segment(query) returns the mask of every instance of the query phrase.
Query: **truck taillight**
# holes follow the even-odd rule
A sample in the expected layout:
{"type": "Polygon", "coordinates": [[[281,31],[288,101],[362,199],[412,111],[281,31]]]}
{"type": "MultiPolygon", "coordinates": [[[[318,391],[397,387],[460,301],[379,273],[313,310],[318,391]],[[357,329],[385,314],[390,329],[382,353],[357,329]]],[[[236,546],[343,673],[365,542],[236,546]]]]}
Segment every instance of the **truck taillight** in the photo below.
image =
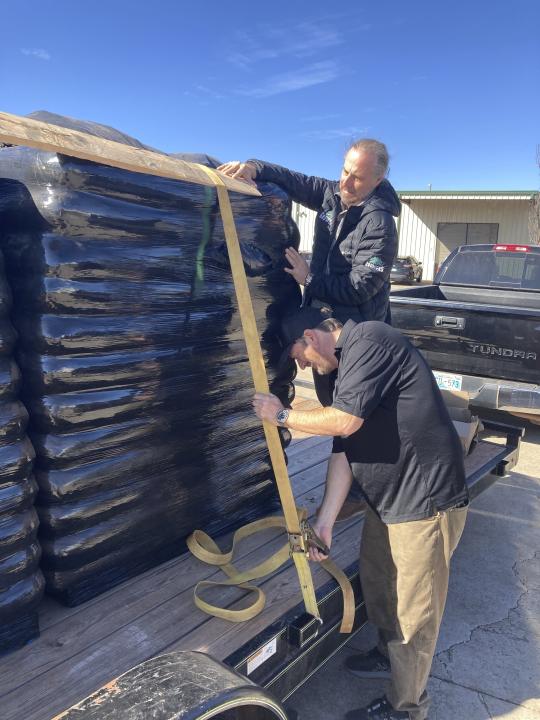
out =
{"type": "Polygon", "coordinates": [[[493,251],[501,251],[522,252],[529,252],[529,247],[526,246],[510,244],[511,245],[497,245],[493,246],[493,251]]]}

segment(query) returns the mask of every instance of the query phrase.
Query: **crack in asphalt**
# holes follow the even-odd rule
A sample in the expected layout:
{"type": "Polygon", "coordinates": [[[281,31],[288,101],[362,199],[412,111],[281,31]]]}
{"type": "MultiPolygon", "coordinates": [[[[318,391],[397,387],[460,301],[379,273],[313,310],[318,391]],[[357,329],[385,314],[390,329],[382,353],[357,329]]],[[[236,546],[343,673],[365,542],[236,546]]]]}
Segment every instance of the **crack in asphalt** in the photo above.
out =
{"type": "Polygon", "coordinates": [[[482,700],[482,704],[485,705],[485,697],[491,698],[515,707],[520,707],[537,712],[530,707],[499,696],[486,691],[480,691],[476,688],[433,674],[431,674],[430,677],[445,683],[470,691],[479,696],[482,700]]]}
{"type": "MultiPolygon", "coordinates": [[[[491,697],[497,700],[511,704],[517,707],[527,707],[507,698],[500,697],[471,686],[466,685],[455,680],[452,676],[451,666],[454,661],[454,655],[455,651],[471,642],[475,634],[480,631],[491,632],[497,634],[506,634],[503,629],[494,627],[502,623],[511,623],[512,616],[519,608],[522,601],[529,592],[527,573],[521,574],[520,571],[523,566],[534,561],[540,556],[539,552],[535,551],[532,556],[517,560],[512,567],[512,571],[517,581],[524,589],[520,594],[514,606],[509,609],[506,616],[490,622],[478,625],[471,629],[469,633],[469,638],[453,645],[435,655],[447,676],[431,673],[431,677],[477,693],[489,714],[489,709],[485,704],[485,697],[491,697]]],[[[514,633],[512,637],[516,640],[528,642],[524,632],[521,638],[514,633]]]]}
{"type": "Polygon", "coordinates": [[[487,713],[488,717],[492,720],[493,716],[488,706],[485,698],[483,694],[478,692],[478,696],[487,713]]]}
{"type": "Polygon", "coordinates": [[[437,659],[450,674],[450,670],[449,665],[453,662],[455,650],[471,642],[475,633],[479,631],[485,631],[500,634],[500,631],[494,627],[499,624],[505,622],[510,622],[512,613],[518,610],[523,599],[529,592],[527,577],[519,574],[519,567],[537,559],[540,553],[536,550],[531,557],[524,558],[516,561],[512,567],[512,570],[518,582],[524,589],[517,599],[516,603],[508,611],[506,616],[491,621],[487,623],[477,625],[470,630],[468,638],[453,645],[446,649],[442,650],[435,655],[437,659]],[[447,660],[441,657],[447,655],[447,660]]]}

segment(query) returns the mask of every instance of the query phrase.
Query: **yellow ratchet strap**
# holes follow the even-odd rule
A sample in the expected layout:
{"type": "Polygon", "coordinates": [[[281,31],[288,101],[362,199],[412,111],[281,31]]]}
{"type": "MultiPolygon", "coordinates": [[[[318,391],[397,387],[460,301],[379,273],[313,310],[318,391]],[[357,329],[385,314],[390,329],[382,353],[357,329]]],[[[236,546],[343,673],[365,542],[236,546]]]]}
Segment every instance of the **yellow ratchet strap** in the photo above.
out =
{"type": "MultiPolygon", "coordinates": [[[[285,526],[289,537],[288,544],[265,562],[248,572],[239,573],[230,562],[233,550],[222,554],[210,538],[200,531],[195,531],[188,540],[188,548],[202,560],[201,554],[219,561],[210,563],[219,565],[230,578],[221,584],[230,585],[245,585],[248,581],[273,571],[290,555],[295,563],[306,611],[321,621],[316,599],[301,523],[302,514],[297,511],[277,427],[263,420],[263,427],[283,511],[283,518],[268,518],[252,523],[237,531],[233,540],[233,549],[235,541],[268,527],[285,526]]],[[[206,166],[199,165],[215,183],[232,274],[247,351],[256,392],[270,393],[250,294],[241,253],[228,191],[219,174],[206,166]]],[[[210,605],[199,598],[196,591],[195,602],[204,611],[227,619],[244,620],[254,616],[264,605],[264,595],[258,587],[247,586],[258,595],[253,607],[238,611],[225,610],[210,605]]],[[[332,571],[343,590],[345,580],[349,585],[350,592],[344,590],[344,606],[349,605],[353,594],[348,580],[331,561],[324,561],[323,566],[328,570],[330,565],[342,576],[340,580],[332,571]]],[[[351,611],[348,607],[345,626],[352,628],[351,611]]],[[[211,581],[203,581],[198,588],[208,585],[211,581]]],[[[354,620],[354,598],[352,604],[352,615],[354,620]]]]}
{"type": "MultiPolygon", "coordinates": [[[[196,530],[187,540],[188,547],[194,556],[208,564],[220,567],[229,579],[221,581],[202,580],[194,587],[194,601],[197,607],[208,614],[234,622],[243,622],[251,619],[264,609],[266,599],[264,592],[250,581],[269,575],[286,562],[291,554],[291,543],[287,542],[271,556],[256,566],[245,571],[240,571],[231,563],[238,542],[258,532],[272,528],[286,528],[285,518],[281,516],[270,516],[244,526],[234,533],[230,550],[222,552],[213,540],[204,531],[196,530]],[[207,587],[238,587],[255,595],[252,603],[243,609],[233,610],[214,605],[202,599],[200,593],[207,587]]],[[[343,615],[340,629],[340,633],[351,633],[355,617],[354,593],[348,577],[329,559],[320,563],[324,568],[340,585],[343,598],[343,615]]],[[[297,509],[299,521],[303,524],[307,514],[306,509],[297,509]]]]}

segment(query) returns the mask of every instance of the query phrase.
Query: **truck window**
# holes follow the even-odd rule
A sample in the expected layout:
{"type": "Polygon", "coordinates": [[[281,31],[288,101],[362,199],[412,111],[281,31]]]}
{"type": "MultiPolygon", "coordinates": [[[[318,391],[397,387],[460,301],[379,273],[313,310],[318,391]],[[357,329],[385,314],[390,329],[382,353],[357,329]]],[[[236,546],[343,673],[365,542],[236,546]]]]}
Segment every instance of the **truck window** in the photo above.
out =
{"type": "Polygon", "coordinates": [[[540,253],[522,252],[511,252],[505,251],[497,252],[490,250],[457,253],[444,272],[441,282],[451,284],[458,284],[472,286],[490,286],[531,289],[540,289],[540,253]]]}

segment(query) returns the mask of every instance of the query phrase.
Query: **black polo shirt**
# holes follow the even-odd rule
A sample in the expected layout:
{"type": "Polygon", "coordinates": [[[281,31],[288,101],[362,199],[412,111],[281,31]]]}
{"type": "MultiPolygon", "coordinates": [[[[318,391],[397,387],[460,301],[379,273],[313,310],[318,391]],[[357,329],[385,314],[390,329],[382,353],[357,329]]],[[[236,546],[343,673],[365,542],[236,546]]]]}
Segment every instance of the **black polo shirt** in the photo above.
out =
{"type": "Polygon", "coordinates": [[[431,370],[421,355],[399,331],[381,322],[369,321],[357,324],[349,320],[344,326],[336,345],[339,366],[332,407],[363,419],[363,426],[351,436],[334,439],[334,452],[344,451],[367,502],[386,524],[426,518],[468,500],[461,444],[431,370]]]}

